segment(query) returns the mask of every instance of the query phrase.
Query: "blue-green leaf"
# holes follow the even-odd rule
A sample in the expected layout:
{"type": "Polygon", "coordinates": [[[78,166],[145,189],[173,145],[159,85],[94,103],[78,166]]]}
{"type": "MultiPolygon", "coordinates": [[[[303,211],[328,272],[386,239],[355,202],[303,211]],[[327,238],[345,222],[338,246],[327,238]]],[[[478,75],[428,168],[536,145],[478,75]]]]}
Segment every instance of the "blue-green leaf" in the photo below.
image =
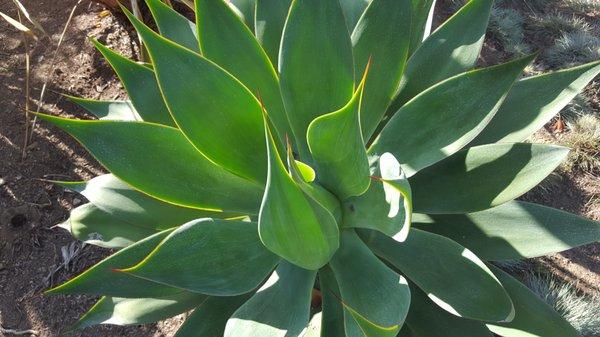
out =
{"type": "Polygon", "coordinates": [[[257,0],[256,5],[255,30],[256,39],[260,42],[271,61],[273,65],[277,68],[278,64],[279,50],[284,26],[292,0],[257,0]]]}
{"type": "Polygon", "coordinates": [[[128,94],[135,109],[144,121],[162,124],[169,126],[175,126],[174,122],[164,101],[161,93],[153,70],[145,66],[127,58],[113,51],[96,41],[92,39],[92,41],[96,47],[103,55],[115,71],[128,94]]]}
{"type": "Polygon", "coordinates": [[[71,101],[82,107],[93,114],[101,120],[114,120],[137,121],[142,121],[142,119],[137,112],[130,101],[102,101],[64,95],[66,97],[71,101]]]}
{"type": "Polygon", "coordinates": [[[318,181],[335,194],[342,200],[363,194],[368,188],[370,183],[369,172],[369,164],[361,130],[360,117],[363,90],[368,71],[368,66],[364,77],[351,100],[342,109],[318,117],[310,123],[307,133],[307,141],[314,162],[319,173],[318,181]]]}
{"type": "Polygon", "coordinates": [[[270,253],[261,243],[258,234],[256,223],[249,222],[208,219],[199,219],[190,222],[178,228],[168,236],[144,259],[136,265],[121,271],[141,278],[195,292],[216,296],[231,296],[246,293],[257,287],[273,269],[279,260],[275,255],[270,253]]]}
{"type": "Polygon", "coordinates": [[[177,331],[174,337],[212,337],[223,336],[226,324],[231,315],[251,296],[247,295],[224,297],[209,297],[189,316],[186,319],[182,326],[177,331]]]}
{"type": "Polygon", "coordinates": [[[246,87],[230,74],[212,62],[193,52],[175,44],[155,33],[124,9],[129,18],[144,41],[153,62],[159,85],[173,117],[182,131],[193,145],[213,162],[240,176],[258,183],[264,183],[266,176],[266,154],[264,142],[262,114],[260,103],[246,87]]]}
{"type": "Polygon", "coordinates": [[[224,337],[298,337],[309,321],[311,298],[311,293],[315,281],[316,271],[309,271],[295,266],[282,260],[278,267],[262,287],[244,304],[233,314],[226,327],[224,337]]]}
{"type": "Polygon", "coordinates": [[[490,208],[515,199],[537,185],[557,167],[567,155],[569,150],[563,147],[550,145],[518,143],[506,143],[472,147],[461,151],[450,157],[436,164],[421,171],[409,180],[413,191],[414,211],[420,213],[463,213],[479,211],[490,208]]]}
{"type": "Polygon", "coordinates": [[[436,4],[436,0],[411,0],[412,8],[412,22],[410,40],[410,47],[409,56],[413,54],[416,49],[421,45],[423,40],[427,38],[431,32],[433,17],[433,12],[436,4]]]}
{"type": "Polygon", "coordinates": [[[261,240],[267,248],[294,264],[306,269],[315,270],[326,264],[339,246],[339,233],[337,224],[332,214],[322,205],[304,192],[301,185],[295,182],[286,169],[276,148],[274,140],[269,128],[266,127],[266,139],[268,151],[268,173],[267,184],[259,215],[259,229],[261,240]]]}
{"type": "MultiPolygon", "coordinates": [[[[399,331],[409,310],[410,298],[410,291],[405,279],[390,269],[374,255],[360,239],[353,230],[343,230],[342,235],[342,242],[339,249],[330,264],[338,283],[340,293],[336,294],[344,307],[345,329],[347,337],[395,337],[399,331]]],[[[332,291],[332,289],[323,289],[323,291],[332,291]]]]}
{"type": "Polygon", "coordinates": [[[195,24],[162,1],[158,0],[146,0],[146,3],[152,14],[161,35],[168,39],[173,41],[195,52],[199,51],[197,34],[195,24]]]}
{"type": "Polygon", "coordinates": [[[514,308],[508,295],[494,275],[476,255],[448,238],[419,230],[413,229],[406,242],[400,243],[374,231],[366,232],[363,236],[369,247],[377,254],[403,273],[426,293],[431,300],[443,309],[456,316],[485,321],[494,321],[498,322],[509,321],[514,317],[514,308]]]}
{"type": "Polygon", "coordinates": [[[371,1],[372,0],[339,0],[341,5],[346,22],[347,27],[349,32],[352,33],[364,12],[371,1]]]}
{"type": "Polygon", "coordinates": [[[301,160],[309,163],[310,155],[306,140],[306,131],[311,121],[319,116],[339,109],[347,103],[353,95],[354,83],[354,70],[350,37],[344,21],[344,16],[338,0],[294,0],[284,30],[279,58],[280,81],[281,91],[288,116],[296,141],[301,160]]]}
{"type": "Polygon", "coordinates": [[[600,240],[600,223],[559,210],[544,206],[520,201],[514,201],[483,211],[464,214],[448,214],[426,215],[420,214],[415,217],[414,225],[421,229],[448,237],[473,250],[477,255],[486,260],[507,260],[529,258],[545,255],[561,251],[600,240]]]}
{"type": "Polygon", "coordinates": [[[494,116],[514,82],[524,69],[532,60],[534,56],[528,56],[500,65],[461,74],[438,84],[423,92],[401,108],[390,120],[368,152],[375,154],[390,152],[396,156],[408,178],[420,170],[449,156],[463,148],[481,132],[494,116]],[[468,92],[478,94],[464,95],[468,92]]]}

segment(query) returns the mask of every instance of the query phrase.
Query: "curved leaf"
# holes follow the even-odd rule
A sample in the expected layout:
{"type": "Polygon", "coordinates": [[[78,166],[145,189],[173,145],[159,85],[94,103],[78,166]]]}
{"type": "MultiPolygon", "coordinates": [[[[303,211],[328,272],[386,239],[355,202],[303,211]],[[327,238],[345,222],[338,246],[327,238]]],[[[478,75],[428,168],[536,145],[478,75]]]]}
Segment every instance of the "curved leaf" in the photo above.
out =
{"type": "Polygon", "coordinates": [[[361,74],[371,59],[372,61],[361,101],[360,116],[361,126],[364,139],[368,141],[390,105],[398,87],[407,60],[411,25],[411,0],[373,0],[367,9],[354,30],[351,37],[353,48],[355,74],[361,74]]]}
{"type": "Polygon", "coordinates": [[[448,312],[457,316],[472,319],[488,321],[510,321],[514,316],[514,308],[508,295],[494,275],[475,254],[449,239],[435,234],[413,229],[410,236],[404,243],[400,244],[389,238],[374,231],[368,232],[363,236],[369,247],[379,256],[386,260],[403,273],[423,290],[433,302],[448,312]]]}
{"type": "Polygon", "coordinates": [[[431,31],[433,18],[433,14],[436,2],[435,0],[412,0],[412,20],[410,40],[410,47],[409,56],[413,54],[422,43],[429,35],[431,31]]]}
{"type": "Polygon", "coordinates": [[[364,76],[351,100],[342,109],[318,117],[310,123],[307,132],[307,142],[314,162],[319,173],[318,181],[335,194],[342,200],[352,196],[358,196],[364,193],[368,188],[370,183],[369,172],[369,164],[363,140],[360,122],[360,112],[363,94],[363,90],[368,71],[368,65],[364,76]]]}
{"type": "MultiPolygon", "coordinates": [[[[94,178],[86,182],[81,182],[77,189],[79,193],[104,212],[126,222],[131,226],[135,226],[150,229],[154,231],[169,228],[183,224],[194,219],[211,217],[216,218],[229,218],[238,216],[241,214],[209,211],[183,207],[163,202],[138,191],[111,174],[106,174],[94,178]]],[[[64,186],[69,188],[69,182],[64,186]]]]}
{"type": "Polygon", "coordinates": [[[106,59],[108,63],[112,66],[128,94],[134,107],[144,121],[156,123],[174,127],[174,122],[164,101],[161,93],[153,70],[145,66],[127,58],[115,52],[93,39],[91,41],[106,59]]]}
{"type": "Polygon", "coordinates": [[[281,91],[290,123],[296,140],[301,160],[308,161],[310,156],[306,140],[306,131],[311,121],[323,114],[338,110],[348,102],[353,95],[354,81],[352,52],[350,38],[344,20],[344,16],[338,0],[295,0],[292,4],[283,34],[279,58],[280,81],[281,91]]]}
{"type": "Polygon", "coordinates": [[[134,243],[157,232],[157,229],[134,225],[118,218],[102,210],[92,203],[87,203],[72,210],[69,218],[64,224],[66,229],[76,238],[86,243],[106,248],[116,249],[125,247],[134,243]]]}
{"type": "Polygon", "coordinates": [[[340,300],[339,294],[340,294],[339,288],[333,272],[328,265],[319,271],[320,288],[322,295],[322,307],[321,326],[320,337],[346,337],[344,322],[344,309],[340,300]]]}
{"type": "Polygon", "coordinates": [[[210,337],[223,336],[226,324],[231,315],[249,298],[249,295],[240,295],[242,296],[222,297],[209,297],[189,316],[186,319],[182,326],[177,331],[174,337],[210,337]]]}
{"type": "Polygon", "coordinates": [[[264,183],[266,168],[265,148],[263,138],[263,126],[260,104],[250,91],[235,78],[220,67],[199,55],[175,44],[163,38],[152,31],[130,13],[128,17],[144,40],[153,63],[160,87],[170,111],[178,126],[194,146],[212,161],[238,175],[258,183],[264,183]]]}
{"type": "Polygon", "coordinates": [[[101,261],[74,278],[63,284],[51,289],[46,292],[48,294],[83,294],[102,295],[126,298],[135,298],[152,297],[172,294],[181,293],[181,289],[173,288],[160,284],[137,278],[127,274],[116,272],[117,269],[127,267],[137,262],[146,256],[166,237],[174,230],[166,230],[139,241],[128,247],[121,250],[101,261]]]}
{"type": "MultiPolygon", "coordinates": [[[[408,312],[410,301],[410,291],[405,279],[390,269],[374,255],[358,237],[353,230],[343,230],[342,235],[342,244],[330,264],[338,283],[340,292],[337,296],[344,306],[345,329],[347,337],[395,337],[401,327],[408,312]]],[[[334,291],[331,289],[323,289],[323,291],[334,291]]]]}
{"type": "Polygon", "coordinates": [[[585,65],[527,78],[517,82],[511,90],[507,98],[493,119],[483,131],[470,145],[477,145],[498,142],[517,142],[524,141],[548,122],[558,113],[591,81],[600,73],[600,60],[585,65]]]}
{"type": "Polygon", "coordinates": [[[399,93],[388,111],[393,114],[408,101],[424,90],[445,79],[468,70],[474,66],[481,50],[489,18],[493,0],[471,0],[427,38],[417,50],[410,57],[400,84],[399,93]]]}
{"type": "Polygon", "coordinates": [[[446,236],[473,250],[477,255],[486,260],[507,260],[529,258],[545,255],[561,251],[600,240],[600,223],[556,209],[526,202],[514,201],[487,210],[473,213],[459,214],[419,215],[415,217],[414,226],[424,230],[446,236]]]}
{"type": "Polygon", "coordinates": [[[229,5],[236,9],[239,17],[243,20],[250,30],[254,31],[254,24],[255,18],[254,20],[256,4],[257,0],[230,0],[229,5]]]}
{"type": "Polygon", "coordinates": [[[159,0],[146,0],[146,3],[152,14],[161,35],[174,42],[195,52],[199,51],[197,33],[195,24],[165,3],[159,0]]]}
{"type": "Polygon", "coordinates": [[[101,120],[114,120],[137,121],[142,121],[142,119],[137,112],[130,101],[100,101],[65,95],[63,95],[71,101],[82,107],[93,114],[101,120]]]}
{"type": "Polygon", "coordinates": [[[163,240],[146,258],[136,265],[121,271],[141,278],[195,292],[216,296],[231,296],[246,293],[257,287],[275,266],[279,259],[264,248],[259,239],[256,224],[249,222],[208,219],[198,219],[190,222],[178,228],[163,240]]]}
{"type": "Polygon", "coordinates": [[[136,122],[71,120],[47,115],[37,114],[41,119],[51,122],[77,138],[96,158],[102,164],[117,177],[135,188],[163,201],[188,207],[218,210],[227,210],[253,213],[257,211],[262,191],[261,187],[228,172],[211,162],[193,147],[178,129],[155,124],[136,122]]]}
{"type": "Polygon", "coordinates": [[[351,34],[365,11],[371,0],[340,0],[340,2],[343,12],[348,30],[351,34]]]}
{"type": "Polygon", "coordinates": [[[411,307],[404,326],[398,337],[494,337],[483,323],[457,317],[448,313],[432,303],[425,293],[419,289],[411,288],[411,307]]]}
{"type": "Polygon", "coordinates": [[[177,294],[172,294],[150,298],[144,298],[134,299],[124,298],[102,297],[71,329],[81,329],[98,324],[129,325],[157,322],[177,315],[187,311],[201,304],[208,297],[200,294],[191,294],[186,292],[182,292],[177,294]]]}
{"type": "MultiPolygon", "coordinates": [[[[196,0],[196,17],[201,50],[204,56],[222,67],[238,79],[254,94],[262,100],[282,142],[286,134],[291,134],[291,131],[279,88],[277,74],[267,55],[251,32],[231,10],[223,0],[196,0]]],[[[264,159],[264,153],[262,153],[261,160],[264,159]]],[[[265,168],[263,160],[261,168],[265,168]]]]}
{"type": "Polygon", "coordinates": [[[421,171],[409,180],[413,191],[414,211],[420,213],[463,213],[484,210],[514,199],[520,196],[538,184],[556,168],[566,156],[569,150],[563,147],[549,145],[518,143],[506,143],[479,146],[466,149],[436,164],[421,171]]]}
{"type": "Polygon", "coordinates": [[[488,328],[494,333],[500,336],[507,337],[579,337],[579,333],[562,317],[530,290],[525,286],[498,268],[492,267],[494,273],[502,283],[515,304],[516,315],[513,321],[508,323],[491,323],[487,324],[488,328]]]}
{"type": "Polygon", "coordinates": [[[400,242],[404,241],[408,235],[412,216],[412,194],[410,185],[401,170],[400,165],[392,154],[384,153],[379,159],[374,174],[381,177],[373,177],[376,181],[372,183],[366,193],[358,197],[348,199],[344,204],[344,227],[373,229],[381,232],[400,242]],[[404,205],[400,208],[400,200],[404,205]]]}
{"type": "Polygon", "coordinates": [[[227,323],[225,330],[224,337],[292,337],[299,336],[309,321],[311,294],[317,271],[310,271],[299,268],[283,260],[264,285],[244,304],[235,312],[227,323]]]}
{"type": "Polygon", "coordinates": [[[385,152],[390,152],[396,156],[402,165],[403,169],[409,177],[420,170],[437,162],[455,153],[465,146],[479,134],[492,119],[513,83],[526,66],[532,61],[533,56],[527,56],[504,64],[461,74],[438,84],[423,92],[401,108],[390,120],[369,150],[369,153],[379,154],[385,152]],[[466,96],[465,93],[478,93],[466,96]]]}
{"type": "Polygon", "coordinates": [[[256,39],[260,42],[276,69],[278,65],[279,49],[284,26],[292,0],[256,0],[255,32],[256,39]]]}
{"type": "Polygon", "coordinates": [[[287,171],[278,153],[271,133],[265,122],[266,140],[268,151],[268,173],[267,184],[259,215],[259,231],[261,240],[267,248],[294,264],[306,269],[315,270],[326,264],[339,246],[339,234],[337,224],[331,213],[317,202],[303,192],[302,187],[296,183],[287,171]]]}

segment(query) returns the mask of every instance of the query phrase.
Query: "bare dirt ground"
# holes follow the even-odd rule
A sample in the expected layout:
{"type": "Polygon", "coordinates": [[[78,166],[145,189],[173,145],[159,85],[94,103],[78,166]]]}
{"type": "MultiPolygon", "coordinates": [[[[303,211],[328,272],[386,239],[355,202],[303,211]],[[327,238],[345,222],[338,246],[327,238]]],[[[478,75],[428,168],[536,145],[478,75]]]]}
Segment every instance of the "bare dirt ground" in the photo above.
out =
{"type": "MultiPolygon", "coordinates": [[[[41,179],[77,180],[89,179],[105,171],[72,139],[64,133],[43,123],[36,126],[25,159],[20,158],[24,134],[24,77],[25,72],[24,47],[20,34],[4,22],[0,23],[0,321],[5,328],[38,330],[43,337],[63,336],[66,329],[94,303],[95,298],[84,296],[43,296],[42,291],[79,273],[109,253],[105,250],[90,246],[82,247],[65,232],[51,227],[67,218],[69,210],[82,202],[81,198],[41,179]],[[64,266],[61,250],[64,246],[80,249],[73,260],[64,266]]],[[[125,98],[125,94],[113,72],[87,40],[91,36],[128,56],[137,57],[139,51],[134,34],[121,15],[104,12],[105,7],[83,0],[78,6],[56,59],[53,55],[58,39],[72,9],[79,0],[28,0],[22,2],[40,22],[50,36],[37,41],[32,57],[32,97],[31,108],[35,110],[43,83],[48,80],[48,90],[43,100],[42,111],[68,117],[89,118],[90,116],[57,93],[63,93],[97,99],[125,98]]],[[[564,177],[560,183],[547,190],[533,192],[525,198],[600,220],[600,189],[598,176],[573,175],[564,177]]],[[[575,282],[580,290],[592,294],[600,294],[600,244],[593,244],[542,259],[543,263],[564,278],[575,282]]],[[[180,317],[162,323],[135,327],[93,327],[70,336],[171,336],[181,321],[180,317]]],[[[492,64],[509,57],[492,41],[488,41],[482,64],[492,64]]],[[[0,0],[0,10],[16,17],[11,0],[0,0]]],[[[548,137],[556,136],[548,131],[548,137]]]]}

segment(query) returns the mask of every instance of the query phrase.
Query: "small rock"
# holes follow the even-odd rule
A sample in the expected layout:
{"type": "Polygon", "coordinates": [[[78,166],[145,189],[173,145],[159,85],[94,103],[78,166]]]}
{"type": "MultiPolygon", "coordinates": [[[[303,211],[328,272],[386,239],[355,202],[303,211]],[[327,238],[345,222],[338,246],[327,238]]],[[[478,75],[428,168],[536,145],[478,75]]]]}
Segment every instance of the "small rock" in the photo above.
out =
{"type": "Polygon", "coordinates": [[[5,180],[4,179],[0,177],[0,186],[4,185],[5,184],[5,180]]]}
{"type": "Polygon", "coordinates": [[[73,205],[76,206],[80,205],[82,202],[82,200],[78,198],[74,198],[73,201],[73,205]]]}

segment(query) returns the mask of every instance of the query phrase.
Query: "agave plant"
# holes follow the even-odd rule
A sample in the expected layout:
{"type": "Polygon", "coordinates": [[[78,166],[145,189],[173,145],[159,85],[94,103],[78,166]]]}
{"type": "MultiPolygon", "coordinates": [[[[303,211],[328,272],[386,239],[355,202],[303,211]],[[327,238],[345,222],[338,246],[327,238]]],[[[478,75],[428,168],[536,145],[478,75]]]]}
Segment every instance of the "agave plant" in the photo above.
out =
{"type": "Polygon", "coordinates": [[[48,291],[54,294],[88,294],[104,296],[74,325],[77,329],[96,324],[138,324],[160,320],[193,310],[175,336],[269,337],[274,336],[370,337],[419,336],[577,336],[573,328],[524,286],[490,262],[538,256],[599,240],[600,224],[553,208],[515,200],[550,174],[569,152],[564,147],[524,142],[533,133],[544,125],[600,72],[600,62],[533,77],[518,79],[535,55],[475,70],[493,1],[471,0],[430,35],[432,0],[258,0],[247,8],[219,0],[195,0],[195,24],[158,0],[148,0],[159,34],[124,10],[147,46],[151,64],[138,64],[93,41],[123,82],[131,101],[96,101],[71,97],[100,120],[77,120],[39,115],[77,138],[110,173],[85,182],[57,182],[84,195],[90,202],[73,210],[63,227],[84,242],[118,251],[68,282],[48,291]]]}

